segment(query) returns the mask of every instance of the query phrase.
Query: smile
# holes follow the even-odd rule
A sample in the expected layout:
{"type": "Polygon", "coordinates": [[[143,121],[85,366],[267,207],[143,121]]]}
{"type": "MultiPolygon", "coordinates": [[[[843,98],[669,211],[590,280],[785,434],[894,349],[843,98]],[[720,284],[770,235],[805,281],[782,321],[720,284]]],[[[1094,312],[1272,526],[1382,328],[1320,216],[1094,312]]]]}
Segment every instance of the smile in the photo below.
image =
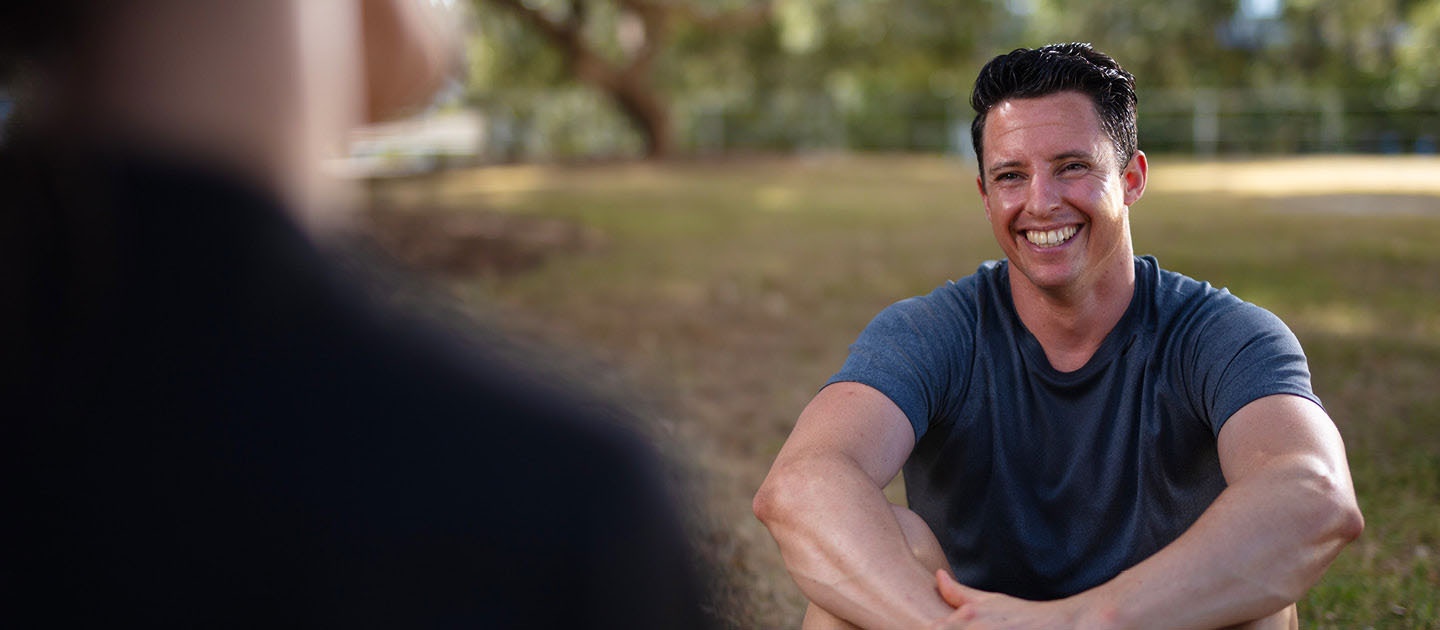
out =
{"type": "Polygon", "coordinates": [[[1078,227],[1072,225],[1053,230],[1043,231],[1029,230],[1024,232],[1025,238],[1031,243],[1040,247],[1045,248],[1057,246],[1066,242],[1078,232],[1078,227]]]}

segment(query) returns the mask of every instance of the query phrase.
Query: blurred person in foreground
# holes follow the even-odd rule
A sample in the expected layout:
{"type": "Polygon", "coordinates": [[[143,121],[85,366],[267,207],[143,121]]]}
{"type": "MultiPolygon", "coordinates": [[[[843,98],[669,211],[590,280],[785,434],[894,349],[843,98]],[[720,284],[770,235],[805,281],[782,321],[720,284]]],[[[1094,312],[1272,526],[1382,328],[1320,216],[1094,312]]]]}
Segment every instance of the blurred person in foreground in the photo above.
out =
{"type": "Polygon", "coordinates": [[[972,97],[979,194],[1005,259],[984,263],[974,274],[883,310],[860,335],[844,365],[804,410],[755,499],[755,510],[777,540],[789,571],[810,600],[806,628],[1139,628],[1296,627],[1296,603],[1363,527],[1340,435],[1312,391],[1306,359],[1296,338],[1277,317],[1222,290],[1160,268],[1153,257],[1134,255],[1127,215],[1147,185],[1147,156],[1137,149],[1134,80],[1114,60],[1084,44],[1063,44],[999,55],[981,70],[972,97]],[[891,505],[881,491],[903,467],[909,508],[891,505]]]}
{"type": "Polygon", "coordinates": [[[4,340],[0,472],[4,510],[0,564],[0,625],[274,626],[547,628],[552,627],[703,627],[695,571],[655,453],[608,408],[546,384],[486,354],[484,348],[376,302],[314,244],[317,233],[344,222],[336,189],[321,176],[320,161],[353,125],[424,103],[445,75],[458,32],[447,37],[431,3],[413,0],[76,0],[9,4],[0,12],[2,60],[13,73],[20,101],[0,161],[0,334],[4,340]]]}

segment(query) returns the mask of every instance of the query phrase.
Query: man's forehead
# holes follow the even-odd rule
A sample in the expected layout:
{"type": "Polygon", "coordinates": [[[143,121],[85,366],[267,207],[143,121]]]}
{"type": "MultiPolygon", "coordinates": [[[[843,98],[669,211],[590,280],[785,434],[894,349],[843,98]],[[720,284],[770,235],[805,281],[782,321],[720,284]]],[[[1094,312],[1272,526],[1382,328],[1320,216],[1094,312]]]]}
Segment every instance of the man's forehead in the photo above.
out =
{"type": "Polygon", "coordinates": [[[1037,97],[1011,98],[1002,101],[991,108],[986,118],[985,130],[987,135],[997,127],[1044,125],[1074,126],[1102,132],[1099,115],[1089,97],[1079,92],[1067,91],[1037,97]]]}
{"type": "Polygon", "coordinates": [[[1095,157],[1113,150],[1113,143],[1104,129],[1089,97],[1077,92],[1063,92],[1040,97],[1006,99],[993,107],[987,116],[983,136],[987,168],[1018,159],[1059,159],[1078,157],[1095,157]]]}

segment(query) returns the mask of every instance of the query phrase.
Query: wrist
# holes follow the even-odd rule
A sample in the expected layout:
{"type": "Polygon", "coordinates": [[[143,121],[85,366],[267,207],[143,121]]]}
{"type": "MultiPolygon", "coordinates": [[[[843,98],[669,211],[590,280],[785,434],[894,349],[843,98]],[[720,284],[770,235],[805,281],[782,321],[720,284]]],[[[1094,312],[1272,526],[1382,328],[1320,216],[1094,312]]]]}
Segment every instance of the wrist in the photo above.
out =
{"type": "Polygon", "coordinates": [[[1123,618],[1121,607],[1115,602],[1093,590],[1062,600],[1070,605],[1070,615],[1071,627],[1081,630],[1121,630],[1131,627],[1123,618]]]}

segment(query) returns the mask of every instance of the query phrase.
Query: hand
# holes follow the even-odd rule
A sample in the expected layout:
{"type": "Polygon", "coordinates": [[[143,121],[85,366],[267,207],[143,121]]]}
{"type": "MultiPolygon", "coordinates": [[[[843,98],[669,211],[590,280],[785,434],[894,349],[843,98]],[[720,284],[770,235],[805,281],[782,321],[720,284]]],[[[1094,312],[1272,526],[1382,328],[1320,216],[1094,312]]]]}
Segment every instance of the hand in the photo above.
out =
{"type": "Polygon", "coordinates": [[[1076,624],[1075,610],[1064,600],[1045,602],[1031,601],[972,588],[958,583],[947,571],[941,570],[935,573],[939,592],[946,602],[957,609],[953,614],[932,624],[932,630],[1034,629],[1073,628],[1076,624]]]}

